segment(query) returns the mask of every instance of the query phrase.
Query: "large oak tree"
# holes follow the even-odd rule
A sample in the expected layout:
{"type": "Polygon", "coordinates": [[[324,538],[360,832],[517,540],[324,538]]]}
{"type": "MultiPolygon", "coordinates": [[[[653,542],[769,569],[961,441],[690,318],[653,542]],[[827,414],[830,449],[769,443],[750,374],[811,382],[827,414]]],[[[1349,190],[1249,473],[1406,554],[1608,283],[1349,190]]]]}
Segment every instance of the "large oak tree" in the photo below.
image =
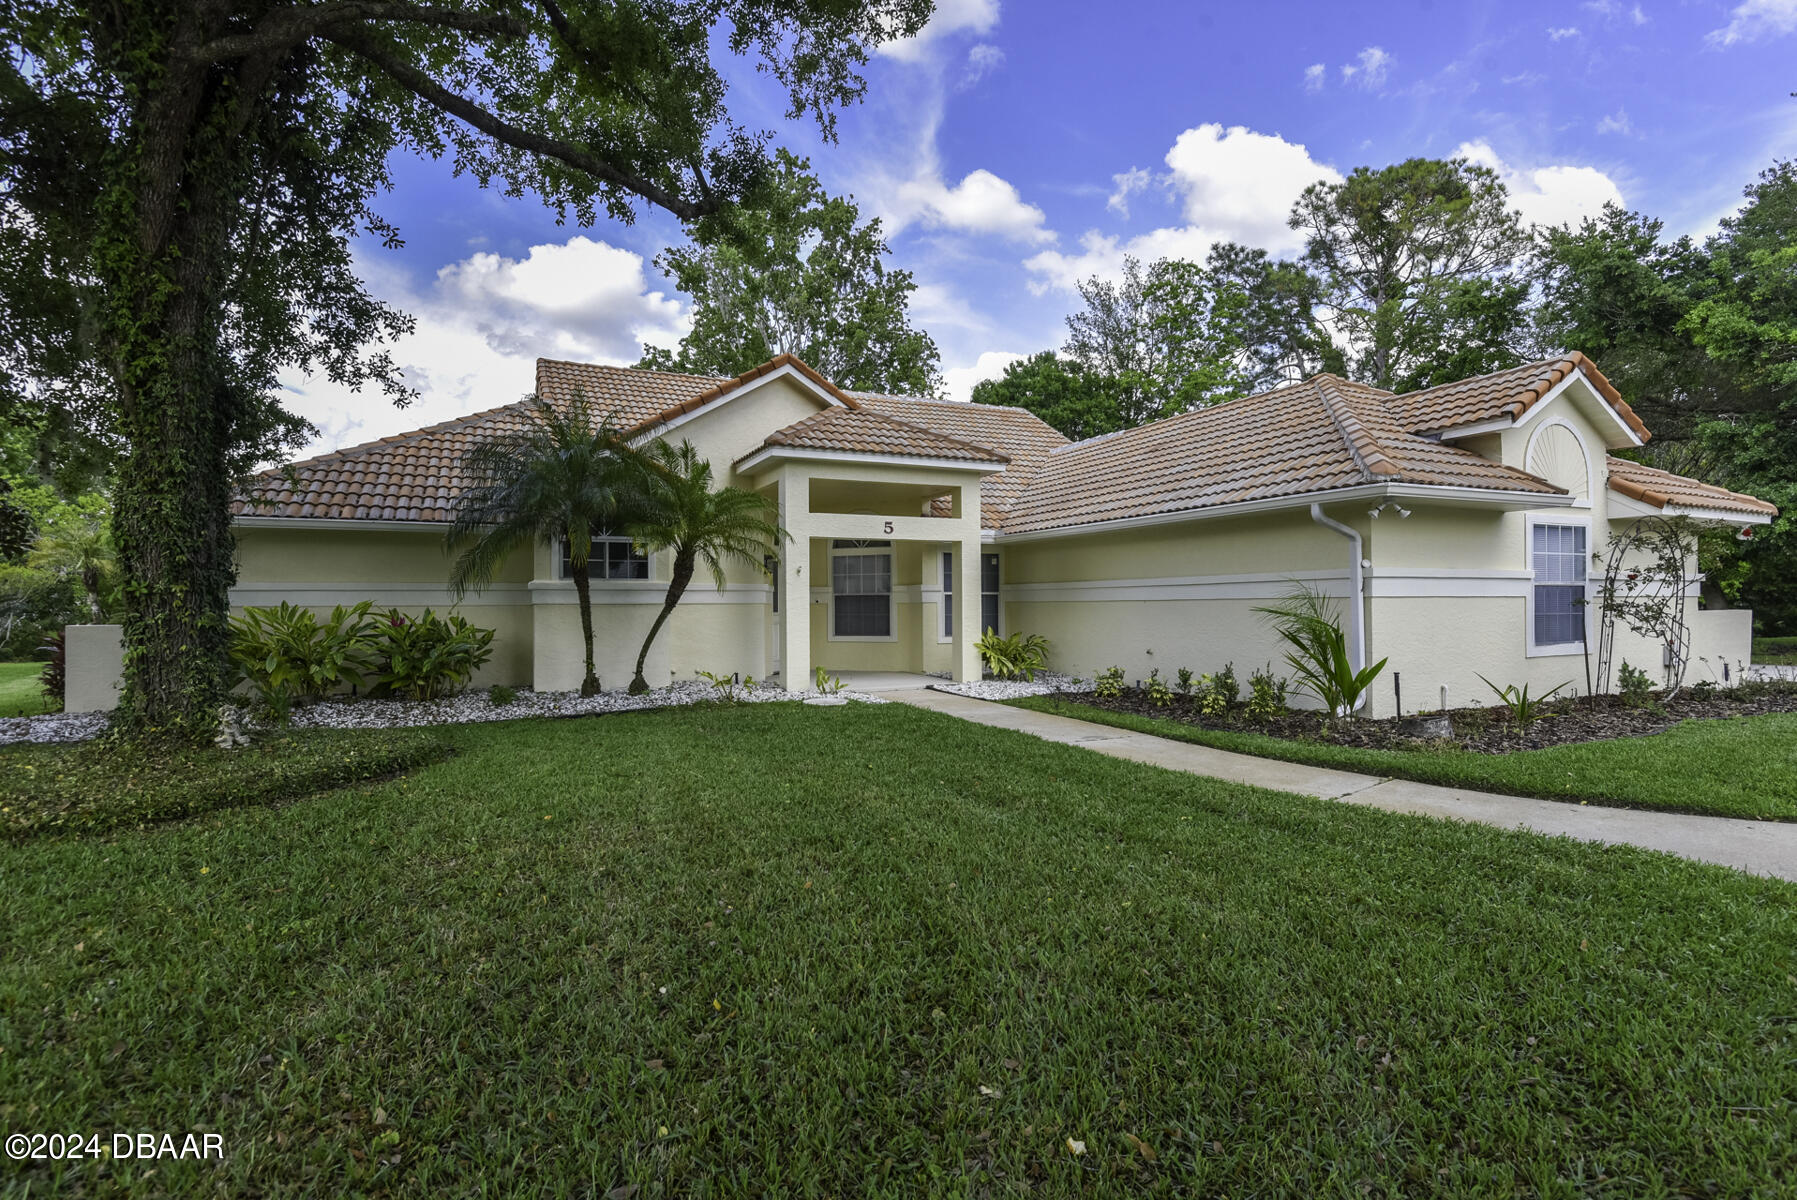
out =
{"type": "Polygon", "coordinates": [[[228,508],[237,472],[299,441],[305,425],[279,406],[276,373],[297,367],[406,398],[403,380],[375,342],[406,330],[408,319],[368,294],[352,270],[350,242],[359,233],[396,243],[400,234],[375,208],[393,152],[447,156],[482,184],[538,195],[562,219],[628,221],[649,205],[692,223],[726,223],[769,179],[766,139],[729,119],[722,58],[757,60],[788,92],[790,116],[813,115],[830,136],[835,108],[861,96],[866,48],[882,39],[915,33],[929,14],[930,0],[316,0],[9,0],[0,6],[0,26],[12,51],[0,69],[0,294],[11,314],[0,379],[14,407],[36,406],[119,446],[114,533],[127,594],[126,687],[115,723],[133,736],[203,736],[225,682],[227,589],[233,577],[228,508]],[[24,296],[40,302],[26,318],[11,303],[24,296]]]}

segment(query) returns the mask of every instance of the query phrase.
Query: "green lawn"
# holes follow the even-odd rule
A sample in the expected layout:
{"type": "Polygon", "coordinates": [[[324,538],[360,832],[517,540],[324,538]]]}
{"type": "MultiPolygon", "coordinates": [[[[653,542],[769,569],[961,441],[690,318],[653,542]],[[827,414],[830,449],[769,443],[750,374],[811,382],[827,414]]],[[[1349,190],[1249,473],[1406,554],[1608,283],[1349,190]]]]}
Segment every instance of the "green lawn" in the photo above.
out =
{"type": "Polygon", "coordinates": [[[1754,639],[1752,656],[1754,664],[1778,664],[1797,665],[1797,637],[1767,637],[1754,639]]]}
{"type": "Polygon", "coordinates": [[[1052,696],[1007,701],[1013,705],[1262,757],[1491,792],[1598,804],[1772,820],[1797,820],[1797,714],[1776,714],[1715,720],[1688,720],[1656,735],[1568,745],[1506,754],[1487,754],[1454,749],[1405,751],[1353,747],[1278,738],[1244,729],[1208,730],[1173,720],[1115,712],[1052,696]]]}
{"type": "Polygon", "coordinates": [[[1797,888],[1662,856],[1320,802],[1156,770],[898,705],[821,709],[775,704],[450,728],[458,757],[393,781],[101,839],[0,846],[0,1123],[9,1131],[218,1131],[224,1163],[10,1168],[6,1188],[36,1195],[724,1196],[729,1195],[1749,1196],[1797,1173],[1797,888]]]}
{"type": "Polygon", "coordinates": [[[45,664],[38,662],[0,662],[0,717],[13,717],[39,714],[58,710],[58,706],[45,697],[38,680],[45,664]]]}

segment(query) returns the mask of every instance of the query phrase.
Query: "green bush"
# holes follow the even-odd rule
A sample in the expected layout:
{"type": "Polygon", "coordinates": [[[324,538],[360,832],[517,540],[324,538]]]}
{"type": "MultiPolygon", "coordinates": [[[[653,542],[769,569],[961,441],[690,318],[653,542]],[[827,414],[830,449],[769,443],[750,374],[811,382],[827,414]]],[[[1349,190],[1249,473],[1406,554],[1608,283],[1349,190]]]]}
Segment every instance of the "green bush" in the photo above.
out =
{"type": "Polygon", "coordinates": [[[1191,669],[1186,667],[1179,667],[1176,676],[1175,690],[1183,697],[1188,697],[1192,694],[1194,685],[1194,675],[1191,669]]]}
{"type": "Polygon", "coordinates": [[[1538,696],[1531,697],[1528,685],[1507,685],[1501,688],[1480,673],[1479,678],[1496,694],[1507,709],[1516,728],[1523,729],[1549,716],[1546,706],[1555,695],[1571,685],[1571,681],[1566,681],[1538,696]]]}
{"type": "Polygon", "coordinates": [[[492,657],[493,630],[476,627],[457,614],[438,618],[430,608],[414,618],[395,609],[380,616],[370,640],[375,655],[377,684],[382,693],[414,700],[433,700],[455,694],[466,686],[474,673],[492,657]]]}
{"type": "Polygon", "coordinates": [[[1652,703],[1652,684],[1650,678],[1646,672],[1633,666],[1624,660],[1619,667],[1618,676],[1619,691],[1625,703],[1630,707],[1643,708],[1652,703]]]}
{"type": "Polygon", "coordinates": [[[1153,668],[1150,673],[1145,690],[1148,701],[1152,706],[1165,708],[1172,705],[1174,698],[1173,693],[1164,680],[1161,679],[1158,668],[1153,668]]]}
{"type": "Polygon", "coordinates": [[[1121,667],[1113,666],[1098,673],[1095,679],[1094,695],[1102,699],[1116,699],[1121,697],[1124,689],[1125,674],[1121,667]]]}
{"type": "Polygon", "coordinates": [[[1250,690],[1244,713],[1252,721],[1263,723],[1276,719],[1287,711],[1287,681],[1282,677],[1274,677],[1269,664],[1262,669],[1252,672],[1250,676],[1250,690]]]}
{"type": "Polygon", "coordinates": [[[440,760],[451,752],[449,744],[427,729],[310,731],[282,736],[230,751],[210,747],[167,751],[151,755],[122,753],[106,743],[22,747],[8,751],[7,769],[0,772],[0,829],[12,841],[106,832],[230,808],[280,803],[363,780],[383,777],[440,760]]]}
{"type": "Polygon", "coordinates": [[[495,685],[488,690],[488,697],[490,704],[496,707],[510,706],[517,701],[517,690],[505,685],[495,685]]]}
{"type": "Polygon", "coordinates": [[[322,621],[311,610],[283,602],[276,608],[250,607],[231,621],[231,656],[243,680],[248,682],[265,714],[284,715],[294,703],[316,700],[342,687],[363,684],[375,661],[368,638],[375,623],[369,615],[371,602],[365,601],[351,607],[338,606],[322,621]]]}
{"type": "Polygon", "coordinates": [[[1024,679],[1033,681],[1037,673],[1045,670],[1049,641],[1041,635],[1016,633],[1007,637],[1001,637],[990,628],[975,645],[983,661],[994,676],[1001,679],[1024,679]]]}

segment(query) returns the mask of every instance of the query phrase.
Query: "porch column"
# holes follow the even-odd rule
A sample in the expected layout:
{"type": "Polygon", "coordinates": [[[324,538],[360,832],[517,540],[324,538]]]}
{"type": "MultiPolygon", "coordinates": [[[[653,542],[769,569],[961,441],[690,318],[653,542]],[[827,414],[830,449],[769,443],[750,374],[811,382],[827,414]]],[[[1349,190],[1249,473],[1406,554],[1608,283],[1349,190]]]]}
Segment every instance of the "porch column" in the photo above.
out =
{"type": "Polygon", "coordinates": [[[953,646],[953,677],[956,682],[979,681],[982,676],[982,665],[976,644],[982,635],[981,556],[979,483],[960,489],[957,505],[961,536],[954,546],[956,606],[955,636],[953,646]]]}
{"type": "Polygon", "coordinates": [[[809,480],[802,467],[789,463],[780,470],[777,483],[779,522],[792,538],[780,550],[782,610],[779,615],[782,659],[781,672],[783,688],[790,692],[802,692],[812,688],[810,641],[811,582],[809,568],[811,557],[812,517],[809,508],[809,480]]]}

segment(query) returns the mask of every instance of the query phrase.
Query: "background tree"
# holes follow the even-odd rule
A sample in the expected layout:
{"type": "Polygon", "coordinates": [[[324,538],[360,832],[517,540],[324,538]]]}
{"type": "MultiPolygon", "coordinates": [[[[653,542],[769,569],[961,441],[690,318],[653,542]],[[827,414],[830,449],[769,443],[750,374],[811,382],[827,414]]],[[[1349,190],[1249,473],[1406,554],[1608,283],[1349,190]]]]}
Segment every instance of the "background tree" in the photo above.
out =
{"type": "Polygon", "coordinates": [[[1400,392],[1429,384],[1471,365],[1489,371],[1523,361],[1525,322],[1517,316],[1528,290],[1508,274],[1530,244],[1496,172],[1463,160],[1412,159],[1383,169],[1360,167],[1339,183],[1318,182],[1304,190],[1288,221],[1307,238],[1303,261],[1318,277],[1325,319],[1348,344],[1353,378],[1400,392]]]}
{"type": "Polygon", "coordinates": [[[756,492],[731,486],[715,488],[712,469],[686,441],[677,446],[658,440],[644,451],[638,477],[642,491],[639,502],[643,515],[628,527],[639,544],[649,552],[672,551],[672,562],[669,583],[662,607],[644,639],[628,691],[637,695],[650,690],[644,672],[648,652],[701,565],[707,569],[720,593],[726,585],[725,566],[732,561],[763,572],[765,555],[776,551],[787,536],[776,520],[770,500],[756,492]]]}
{"type": "Polygon", "coordinates": [[[1235,326],[1234,340],[1241,354],[1240,385],[1244,394],[1254,394],[1322,372],[1346,374],[1346,360],[1317,317],[1323,294],[1318,280],[1302,264],[1273,259],[1267,251],[1234,243],[1218,243],[1208,253],[1205,265],[1216,288],[1232,292],[1236,298],[1229,311],[1235,326]]]}
{"type": "Polygon", "coordinates": [[[833,382],[847,389],[928,396],[939,392],[938,349],[929,335],[911,324],[907,305],[916,286],[909,272],[890,268],[878,218],[862,222],[853,199],[826,196],[804,159],[779,150],[774,169],[748,206],[727,224],[718,224],[688,245],[664,251],[655,262],[693,301],[693,327],[675,350],[646,346],[641,366],[699,374],[735,376],[783,353],[793,353],[833,382]]]}
{"type": "MultiPolygon", "coordinates": [[[[114,727],[139,736],[205,737],[226,679],[227,591],[233,572],[227,509],[238,470],[296,443],[307,431],[278,405],[277,373],[294,368],[406,395],[392,360],[367,345],[407,329],[405,317],[368,295],[353,272],[349,239],[359,230],[396,245],[399,232],[371,207],[395,151],[454,156],[458,170],[540,196],[560,217],[629,219],[646,203],[690,222],[716,219],[759,188],[767,167],[764,142],[729,121],[717,57],[754,55],[786,89],[791,117],[812,113],[831,136],[834,107],[862,95],[859,67],[873,42],[918,31],[930,0],[639,0],[627,5],[490,0],[477,6],[368,0],[305,4],[270,0],[14,0],[0,9],[0,31],[13,51],[0,66],[0,182],[14,239],[0,242],[0,296],[55,295],[53,327],[23,340],[12,372],[86,394],[121,447],[113,528],[126,586],[126,680],[114,727]]],[[[80,416],[48,389],[36,401],[80,416]]]]}
{"type": "Polygon", "coordinates": [[[1087,369],[1078,362],[1059,358],[1054,351],[1046,350],[1008,364],[1000,378],[982,381],[972,389],[973,402],[1025,408],[1072,440],[1080,440],[1122,428],[1118,398],[1109,378],[1087,369]]]}
{"type": "Polygon", "coordinates": [[[450,548],[463,547],[452,568],[450,585],[459,597],[490,582],[513,553],[527,551],[546,541],[565,543],[579,607],[585,656],[581,696],[592,696],[600,690],[594,660],[589,561],[592,537],[638,519],[639,463],[623,437],[578,392],[564,409],[532,396],[526,407],[528,419],[524,428],[488,435],[464,455],[463,467],[474,480],[458,497],[445,544],[450,548]]]}

